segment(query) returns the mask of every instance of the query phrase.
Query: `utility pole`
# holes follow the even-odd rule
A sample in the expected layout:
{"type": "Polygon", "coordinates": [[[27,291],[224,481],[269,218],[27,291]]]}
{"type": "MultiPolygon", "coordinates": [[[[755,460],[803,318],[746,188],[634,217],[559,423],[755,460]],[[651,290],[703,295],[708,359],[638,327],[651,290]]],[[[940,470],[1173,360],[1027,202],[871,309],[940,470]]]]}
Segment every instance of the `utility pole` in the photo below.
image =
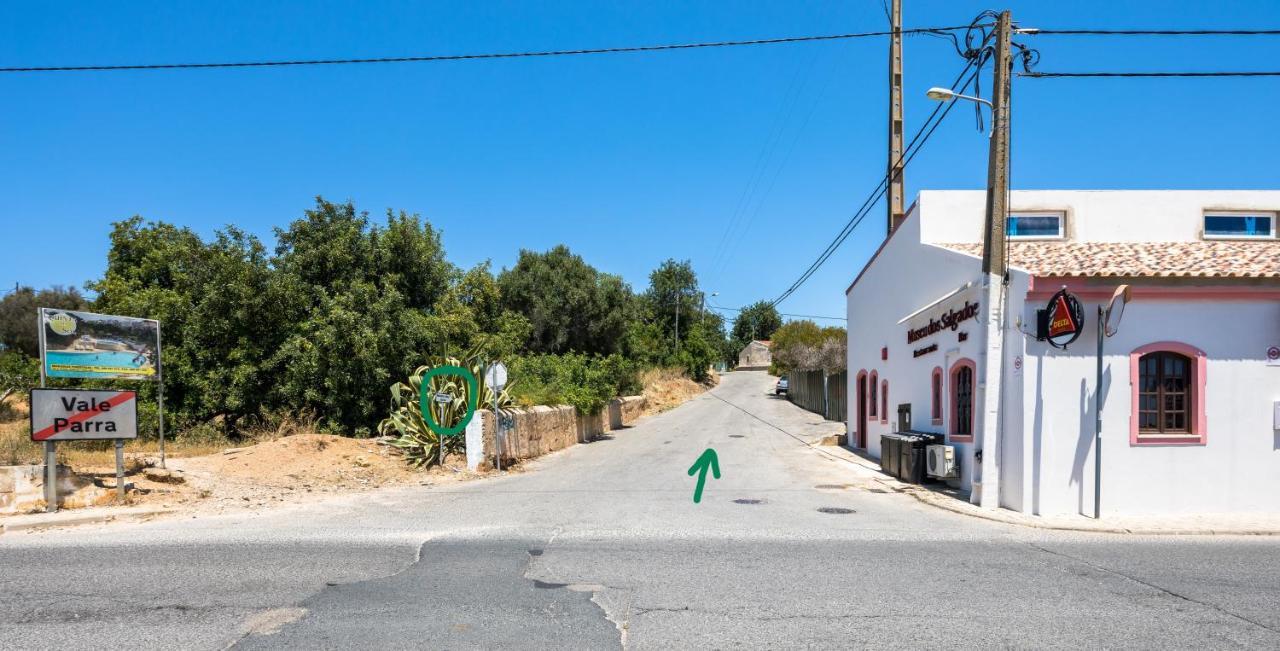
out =
{"type": "Polygon", "coordinates": [[[1011,48],[1012,25],[1011,12],[1006,10],[1001,13],[997,22],[992,91],[992,119],[989,149],[988,180],[985,214],[985,227],[982,263],[985,319],[983,323],[984,353],[981,382],[978,387],[981,409],[978,413],[975,452],[981,450],[981,485],[979,505],[984,508],[997,508],[999,504],[999,478],[1000,438],[1002,431],[1002,382],[1003,376],[1005,317],[1006,222],[1008,211],[1009,169],[1010,81],[1012,61],[1011,48]]]}
{"type": "Polygon", "coordinates": [[[892,0],[889,66],[889,142],[887,168],[888,182],[887,205],[887,234],[891,234],[905,218],[905,207],[903,165],[903,88],[901,6],[903,0],[892,0]]]}
{"type": "Polygon", "coordinates": [[[679,313],[681,293],[678,291],[676,295],[675,324],[675,349],[678,354],[680,346],[679,331],[679,313]]]}

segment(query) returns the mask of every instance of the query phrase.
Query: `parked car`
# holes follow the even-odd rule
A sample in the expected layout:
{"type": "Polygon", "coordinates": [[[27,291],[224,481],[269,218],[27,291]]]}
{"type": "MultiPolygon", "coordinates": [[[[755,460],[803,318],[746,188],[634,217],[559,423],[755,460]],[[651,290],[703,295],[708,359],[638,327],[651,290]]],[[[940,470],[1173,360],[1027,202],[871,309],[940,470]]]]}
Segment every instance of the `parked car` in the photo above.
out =
{"type": "Polygon", "coordinates": [[[775,395],[782,395],[788,393],[789,384],[787,376],[781,376],[778,381],[775,387],[775,395]]]}

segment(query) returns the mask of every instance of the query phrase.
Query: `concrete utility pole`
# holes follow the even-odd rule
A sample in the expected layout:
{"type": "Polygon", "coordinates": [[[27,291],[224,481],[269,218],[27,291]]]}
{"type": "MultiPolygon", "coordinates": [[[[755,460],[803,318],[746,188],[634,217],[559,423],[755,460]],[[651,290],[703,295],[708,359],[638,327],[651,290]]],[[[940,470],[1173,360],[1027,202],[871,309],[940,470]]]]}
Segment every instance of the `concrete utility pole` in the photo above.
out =
{"type": "Polygon", "coordinates": [[[903,93],[901,11],[902,0],[892,0],[891,17],[891,30],[889,64],[889,140],[887,168],[888,179],[887,208],[887,233],[891,234],[905,218],[905,207],[904,184],[902,159],[903,155],[903,93]]]}
{"type": "Polygon", "coordinates": [[[992,117],[990,140],[983,254],[984,323],[983,334],[984,358],[982,368],[982,380],[978,387],[981,409],[978,413],[976,450],[981,450],[981,487],[979,505],[984,508],[997,508],[999,504],[999,476],[1000,438],[1002,431],[1002,390],[1005,319],[1006,222],[1008,213],[1009,179],[1008,175],[1010,110],[1011,44],[1012,27],[1011,12],[1006,10],[1000,14],[996,29],[995,53],[993,58],[992,117]]]}

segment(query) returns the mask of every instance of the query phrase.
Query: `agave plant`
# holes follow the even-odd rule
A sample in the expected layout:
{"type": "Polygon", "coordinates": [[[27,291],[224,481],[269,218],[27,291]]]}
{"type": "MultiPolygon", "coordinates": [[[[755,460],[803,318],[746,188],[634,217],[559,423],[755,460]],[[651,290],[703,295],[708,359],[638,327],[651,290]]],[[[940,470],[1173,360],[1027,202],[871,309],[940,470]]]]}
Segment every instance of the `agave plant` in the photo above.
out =
{"type": "MultiPolygon", "coordinates": [[[[446,429],[458,426],[466,416],[470,399],[471,385],[461,377],[445,374],[429,374],[434,367],[453,366],[467,368],[477,380],[476,410],[492,408],[494,393],[485,381],[485,364],[481,361],[478,351],[470,351],[464,360],[454,357],[435,358],[432,364],[419,367],[408,377],[408,383],[398,382],[391,387],[391,413],[377,425],[379,434],[390,438],[386,444],[396,447],[411,466],[419,468],[435,463],[440,464],[445,456],[465,452],[465,436],[460,432],[454,435],[440,436],[430,428],[420,406],[421,391],[425,377],[429,399],[427,403],[431,418],[438,427],[446,429]],[[445,394],[451,398],[448,402],[439,402],[433,397],[445,394]]],[[[498,395],[498,409],[511,405],[512,401],[506,387],[498,395]]]]}

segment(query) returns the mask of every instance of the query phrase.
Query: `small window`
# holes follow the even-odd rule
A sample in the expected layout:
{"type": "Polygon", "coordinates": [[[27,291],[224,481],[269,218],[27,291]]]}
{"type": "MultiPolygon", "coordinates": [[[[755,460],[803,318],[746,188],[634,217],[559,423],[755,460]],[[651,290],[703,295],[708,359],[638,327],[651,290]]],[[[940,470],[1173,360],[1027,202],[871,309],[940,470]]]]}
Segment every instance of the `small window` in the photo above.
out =
{"type": "Polygon", "coordinates": [[[976,366],[972,360],[966,359],[961,359],[954,364],[950,373],[950,386],[951,420],[949,427],[952,440],[965,441],[972,441],[974,433],[975,382],[976,366]]]}
{"type": "Polygon", "coordinates": [[[888,391],[888,385],[887,380],[882,380],[881,387],[881,423],[888,423],[888,409],[887,405],[888,391]]]}
{"type": "Polygon", "coordinates": [[[1191,424],[1189,400],[1191,361],[1185,356],[1172,352],[1160,351],[1143,355],[1139,360],[1139,434],[1191,434],[1191,424]]]}
{"type": "Polygon", "coordinates": [[[1274,238],[1276,217],[1275,213],[1215,213],[1204,215],[1204,238],[1209,239],[1258,238],[1274,238]]]}
{"type": "Polygon", "coordinates": [[[878,402],[877,393],[877,372],[871,371],[869,383],[869,416],[873,417],[877,417],[877,406],[878,402]]]}
{"type": "Polygon", "coordinates": [[[942,421],[942,371],[940,367],[935,367],[932,373],[931,386],[931,419],[934,425],[939,425],[942,421]]]}
{"type": "Polygon", "coordinates": [[[1205,395],[1207,360],[1204,352],[1189,345],[1176,342],[1160,342],[1140,347],[1130,353],[1130,377],[1132,396],[1130,441],[1132,445],[1206,444],[1205,395]]]}
{"type": "Polygon", "coordinates": [[[1011,214],[1007,221],[1007,234],[1010,239],[1059,239],[1064,237],[1064,216],[1060,213],[1040,213],[1038,214],[1011,214]]]}

